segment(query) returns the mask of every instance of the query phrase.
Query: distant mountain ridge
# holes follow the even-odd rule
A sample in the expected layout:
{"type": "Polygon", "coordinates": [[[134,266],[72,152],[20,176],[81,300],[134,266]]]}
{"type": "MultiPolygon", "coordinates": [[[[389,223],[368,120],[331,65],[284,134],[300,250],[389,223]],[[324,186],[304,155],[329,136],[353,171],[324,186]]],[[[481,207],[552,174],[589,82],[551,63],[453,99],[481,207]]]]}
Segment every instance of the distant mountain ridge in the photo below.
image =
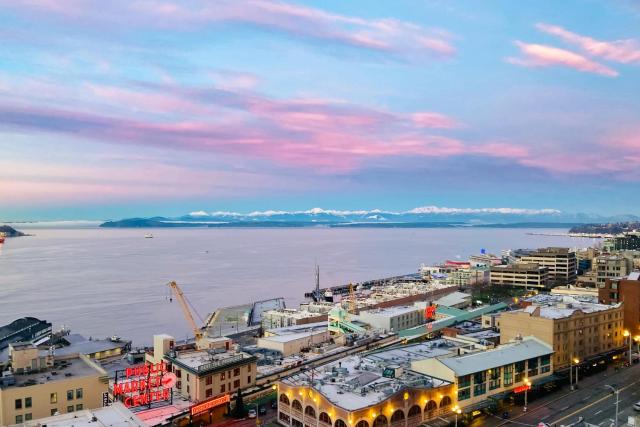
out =
{"type": "Polygon", "coordinates": [[[566,228],[585,223],[606,222],[639,221],[640,217],[629,215],[609,217],[580,213],[572,214],[553,209],[487,208],[452,208],[432,206],[426,206],[398,212],[375,209],[371,210],[326,210],[319,207],[304,211],[277,211],[273,210],[244,213],[221,211],[212,212],[198,211],[175,218],[162,217],[134,218],[104,222],[100,227],[278,227],[293,226],[298,227],[319,226],[342,227],[445,227],[477,226],[532,227],[545,225],[566,228]]]}

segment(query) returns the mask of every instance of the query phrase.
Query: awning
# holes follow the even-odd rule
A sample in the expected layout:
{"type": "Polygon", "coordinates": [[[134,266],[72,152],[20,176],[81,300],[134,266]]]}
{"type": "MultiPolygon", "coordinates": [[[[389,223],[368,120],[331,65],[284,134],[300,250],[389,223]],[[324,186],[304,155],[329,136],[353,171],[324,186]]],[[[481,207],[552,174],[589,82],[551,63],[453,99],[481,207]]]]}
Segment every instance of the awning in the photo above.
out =
{"type": "Polygon", "coordinates": [[[497,402],[503,400],[512,394],[512,390],[508,390],[506,391],[505,391],[488,396],[488,399],[491,399],[497,402]]]}
{"type": "Polygon", "coordinates": [[[461,408],[463,413],[468,413],[477,410],[479,410],[487,408],[495,404],[495,402],[491,400],[487,399],[481,401],[471,405],[464,407],[461,408]]]}
{"type": "Polygon", "coordinates": [[[539,386],[552,382],[556,381],[561,379],[561,378],[552,374],[542,378],[537,379],[532,381],[532,386],[539,386]]]}

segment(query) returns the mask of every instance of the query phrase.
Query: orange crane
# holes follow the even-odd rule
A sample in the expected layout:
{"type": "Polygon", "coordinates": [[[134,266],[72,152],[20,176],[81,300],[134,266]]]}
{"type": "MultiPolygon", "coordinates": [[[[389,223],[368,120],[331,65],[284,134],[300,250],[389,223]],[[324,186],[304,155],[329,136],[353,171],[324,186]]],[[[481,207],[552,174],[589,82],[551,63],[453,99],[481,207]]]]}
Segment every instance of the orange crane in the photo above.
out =
{"type": "Polygon", "coordinates": [[[202,340],[203,336],[203,332],[197,325],[190,310],[185,297],[181,289],[178,284],[174,281],[168,283],[168,286],[175,296],[180,304],[184,315],[190,326],[194,334],[195,338],[196,346],[198,346],[202,340]]]}

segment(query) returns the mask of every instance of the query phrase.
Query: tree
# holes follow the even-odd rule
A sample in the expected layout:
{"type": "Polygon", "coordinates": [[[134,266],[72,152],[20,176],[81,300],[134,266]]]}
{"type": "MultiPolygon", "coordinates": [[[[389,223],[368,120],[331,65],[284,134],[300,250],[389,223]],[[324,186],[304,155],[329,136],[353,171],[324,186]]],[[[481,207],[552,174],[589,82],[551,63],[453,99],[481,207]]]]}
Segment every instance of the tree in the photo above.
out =
{"type": "Polygon", "coordinates": [[[242,393],[240,389],[238,389],[237,394],[235,401],[234,415],[237,419],[238,418],[244,417],[246,412],[243,401],[242,393]]]}

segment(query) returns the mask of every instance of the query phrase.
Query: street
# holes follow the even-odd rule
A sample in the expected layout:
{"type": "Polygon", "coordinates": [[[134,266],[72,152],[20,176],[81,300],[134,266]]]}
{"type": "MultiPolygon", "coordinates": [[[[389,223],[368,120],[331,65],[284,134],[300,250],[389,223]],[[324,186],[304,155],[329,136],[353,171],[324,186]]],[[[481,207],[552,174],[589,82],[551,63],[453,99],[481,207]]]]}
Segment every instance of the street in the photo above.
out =
{"type": "Polygon", "coordinates": [[[628,416],[636,414],[632,407],[635,402],[640,401],[640,364],[631,367],[623,368],[617,372],[611,367],[604,372],[580,379],[578,390],[570,391],[568,385],[557,391],[530,401],[526,413],[522,412],[522,406],[513,406],[510,410],[510,417],[507,421],[498,417],[485,417],[474,420],[471,426],[488,426],[495,427],[512,424],[537,426],[541,421],[552,426],[566,425],[576,423],[582,416],[582,421],[599,426],[608,426],[613,424],[615,416],[615,395],[603,385],[608,384],[620,390],[619,399],[619,425],[626,423],[628,416]]]}

